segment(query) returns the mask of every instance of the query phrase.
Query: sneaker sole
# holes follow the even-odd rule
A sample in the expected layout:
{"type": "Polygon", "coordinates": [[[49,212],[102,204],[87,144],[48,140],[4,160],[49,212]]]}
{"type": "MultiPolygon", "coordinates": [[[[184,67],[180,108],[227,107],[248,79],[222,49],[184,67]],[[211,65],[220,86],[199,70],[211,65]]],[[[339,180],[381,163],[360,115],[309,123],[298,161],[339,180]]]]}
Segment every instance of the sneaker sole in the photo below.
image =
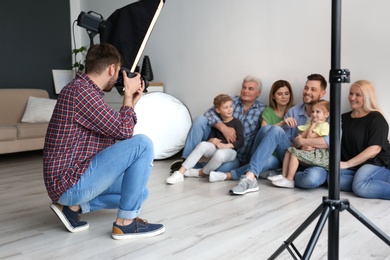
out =
{"type": "Polygon", "coordinates": [[[278,184],[272,183],[273,185],[278,187],[285,188],[291,188],[289,189],[295,188],[295,186],[291,186],[281,185],[278,184]]]}
{"type": "Polygon", "coordinates": [[[89,228],[89,224],[79,227],[76,227],[76,228],[71,225],[66,217],[60,209],[54,203],[49,206],[61,221],[67,229],[69,231],[73,233],[83,231],[89,228]]]}
{"type": "Polygon", "coordinates": [[[219,182],[225,181],[227,179],[210,179],[209,177],[209,181],[210,183],[219,182]]]}
{"type": "Polygon", "coordinates": [[[235,192],[232,190],[231,190],[228,192],[232,195],[241,195],[252,192],[255,192],[259,190],[259,187],[254,188],[248,189],[247,190],[240,192],[235,191],[237,192],[235,192]]]}
{"type": "Polygon", "coordinates": [[[116,240],[121,240],[137,238],[142,238],[153,237],[161,234],[165,232],[165,226],[163,226],[159,229],[155,230],[151,232],[136,233],[128,234],[112,234],[112,238],[116,240]]]}
{"type": "Polygon", "coordinates": [[[283,178],[281,177],[277,178],[266,178],[272,182],[273,181],[275,181],[283,178]]]}
{"type": "Polygon", "coordinates": [[[184,181],[181,181],[177,182],[166,182],[167,184],[172,185],[183,182],[184,181]]]}

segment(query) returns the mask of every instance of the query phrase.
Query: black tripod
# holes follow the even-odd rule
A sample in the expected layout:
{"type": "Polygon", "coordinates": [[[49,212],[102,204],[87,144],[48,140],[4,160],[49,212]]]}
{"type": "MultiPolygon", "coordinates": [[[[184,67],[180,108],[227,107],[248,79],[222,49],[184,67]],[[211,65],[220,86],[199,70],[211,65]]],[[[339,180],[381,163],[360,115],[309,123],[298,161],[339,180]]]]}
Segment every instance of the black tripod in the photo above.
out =
{"type": "Polygon", "coordinates": [[[329,197],[324,197],[322,203],[304,222],[273,254],[269,259],[274,259],[287,248],[294,259],[309,259],[312,253],[328,217],[329,218],[328,233],[328,259],[339,259],[339,213],[345,209],[385,242],[390,246],[390,238],[359,212],[351,205],[348,200],[340,200],[340,109],[341,83],[349,82],[349,70],[340,69],[341,7],[341,0],[332,0],[332,29],[331,58],[331,67],[329,80],[331,89],[330,96],[331,113],[330,120],[331,129],[330,132],[330,142],[329,151],[330,155],[329,162],[329,197]],[[302,256],[292,242],[319,216],[320,217],[308,244],[307,248],[302,256]]]}

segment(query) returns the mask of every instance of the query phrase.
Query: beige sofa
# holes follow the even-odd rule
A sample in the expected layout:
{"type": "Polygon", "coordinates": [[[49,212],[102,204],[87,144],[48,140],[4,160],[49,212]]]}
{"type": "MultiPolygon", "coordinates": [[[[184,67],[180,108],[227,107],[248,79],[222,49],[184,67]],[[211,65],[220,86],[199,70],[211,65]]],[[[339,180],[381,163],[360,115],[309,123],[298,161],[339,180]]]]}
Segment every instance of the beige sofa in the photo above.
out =
{"type": "Polygon", "coordinates": [[[12,153],[25,151],[38,150],[43,149],[44,141],[45,136],[48,124],[47,122],[33,123],[22,123],[21,120],[24,115],[29,97],[45,98],[49,98],[48,92],[46,90],[38,89],[0,89],[0,154],[12,153]]]}

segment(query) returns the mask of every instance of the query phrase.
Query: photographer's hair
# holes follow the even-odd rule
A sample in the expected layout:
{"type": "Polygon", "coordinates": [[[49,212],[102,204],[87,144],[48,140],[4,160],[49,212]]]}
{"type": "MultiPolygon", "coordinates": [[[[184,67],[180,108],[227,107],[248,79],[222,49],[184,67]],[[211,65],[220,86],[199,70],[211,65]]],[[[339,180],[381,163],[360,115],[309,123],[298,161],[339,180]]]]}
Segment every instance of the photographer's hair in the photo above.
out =
{"type": "Polygon", "coordinates": [[[363,94],[364,106],[364,110],[367,112],[377,111],[381,113],[382,113],[377,102],[376,92],[374,87],[372,83],[370,81],[366,80],[359,80],[355,82],[350,86],[355,86],[359,88],[361,90],[363,94]]]}
{"type": "Polygon", "coordinates": [[[325,113],[326,112],[330,112],[330,102],[326,100],[322,99],[318,100],[317,100],[313,102],[312,101],[311,107],[317,106],[323,109],[325,113]]]}
{"type": "Polygon", "coordinates": [[[290,99],[284,111],[284,114],[286,114],[287,110],[293,106],[294,98],[292,88],[289,82],[285,80],[279,80],[275,82],[274,82],[271,88],[269,95],[269,106],[274,109],[277,107],[277,104],[274,98],[273,97],[277,91],[279,89],[283,87],[287,87],[290,94],[290,99]]]}
{"type": "Polygon", "coordinates": [[[242,85],[246,82],[251,81],[256,83],[258,87],[258,89],[257,87],[258,91],[261,91],[262,89],[262,82],[260,78],[253,76],[250,75],[246,76],[243,80],[242,85]]]}
{"type": "Polygon", "coordinates": [[[232,101],[232,99],[229,95],[225,94],[221,94],[217,95],[214,99],[214,102],[213,103],[215,108],[219,108],[220,107],[225,103],[228,101],[232,101]]]}
{"type": "Polygon", "coordinates": [[[122,63],[122,59],[120,54],[116,48],[112,44],[103,43],[101,44],[96,44],[91,46],[88,51],[86,56],[85,67],[85,73],[94,73],[100,75],[106,68],[112,64],[119,65],[119,67],[122,63]]]}
{"type": "Polygon", "coordinates": [[[312,74],[308,76],[307,79],[308,80],[316,81],[320,81],[321,88],[324,90],[326,90],[327,85],[327,81],[326,80],[322,75],[318,74],[312,74]]]}

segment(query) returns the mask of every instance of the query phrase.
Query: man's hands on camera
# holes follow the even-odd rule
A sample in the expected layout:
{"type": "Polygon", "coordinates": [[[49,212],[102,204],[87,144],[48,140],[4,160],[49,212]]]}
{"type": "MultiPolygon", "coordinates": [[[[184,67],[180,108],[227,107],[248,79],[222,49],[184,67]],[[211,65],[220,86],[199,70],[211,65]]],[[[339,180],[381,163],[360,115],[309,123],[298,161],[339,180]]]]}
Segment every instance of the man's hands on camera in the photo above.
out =
{"type": "Polygon", "coordinates": [[[139,73],[135,73],[138,74],[134,77],[130,78],[127,75],[126,71],[122,70],[123,78],[123,82],[124,88],[123,86],[124,94],[123,106],[128,106],[135,107],[135,106],[141,97],[145,88],[143,80],[141,80],[141,77],[139,73]]]}

